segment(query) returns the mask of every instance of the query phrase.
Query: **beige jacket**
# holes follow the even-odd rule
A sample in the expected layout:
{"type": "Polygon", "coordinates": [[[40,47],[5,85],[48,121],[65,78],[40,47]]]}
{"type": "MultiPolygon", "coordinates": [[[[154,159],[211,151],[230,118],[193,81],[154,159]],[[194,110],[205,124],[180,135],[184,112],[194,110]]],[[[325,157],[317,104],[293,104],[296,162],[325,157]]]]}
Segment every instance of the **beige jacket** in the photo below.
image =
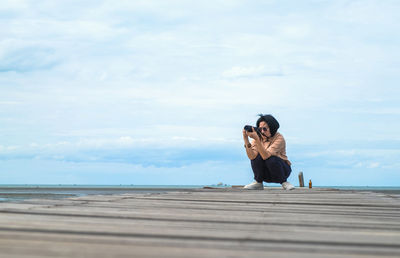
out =
{"type": "MultiPolygon", "coordinates": [[[[291,163],[286,155],[286,143],[284,138],[279,132],[275,132],[277,133],[272,137],[268,138],[267,141],[263,142],[262,143],[268,155],[267,159],[271,156],[276,156],[282,159],[288,163],[288,165],[291,165],[291,163]]],[[[257,150],[255,146],[255,141],[253,140],[251,144],[251,148],[255,151],[257,152],[257,150]]]]}

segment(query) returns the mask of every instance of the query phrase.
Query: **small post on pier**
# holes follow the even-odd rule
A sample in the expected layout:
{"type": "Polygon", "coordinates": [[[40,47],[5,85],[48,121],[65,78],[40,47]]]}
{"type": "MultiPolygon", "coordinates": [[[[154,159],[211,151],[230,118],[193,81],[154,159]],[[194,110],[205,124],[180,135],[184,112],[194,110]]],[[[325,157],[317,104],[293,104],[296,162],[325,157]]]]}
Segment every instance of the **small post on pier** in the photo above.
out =
{"type": "Polygon", "coordinates": [[[304,187],[304,183],[303,172],[299,172],[299,176],[298,174],[299,180],[299,185],[300,187],[304,187]]]}

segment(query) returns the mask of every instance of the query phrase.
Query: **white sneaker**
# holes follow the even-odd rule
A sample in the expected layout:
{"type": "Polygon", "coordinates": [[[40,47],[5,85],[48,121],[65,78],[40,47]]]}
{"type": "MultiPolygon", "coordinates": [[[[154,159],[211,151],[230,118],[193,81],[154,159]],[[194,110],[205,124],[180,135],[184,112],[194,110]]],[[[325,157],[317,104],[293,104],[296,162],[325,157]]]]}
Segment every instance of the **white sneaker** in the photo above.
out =
{"type": "Polygon", "coordinates": [[[281,185],[282,185],[283,189],[288,190],[292,190],[296,188],[290,183],[288,182],[283,182],[281,185]]]}
{"type": "Polygon", "coordinates": [[[251,190],[263,190],[264,188],[263,183],[259,183],[256,181],[254,181],[254,182],[247,185],[243,187],[244,189],[251,190]]]}

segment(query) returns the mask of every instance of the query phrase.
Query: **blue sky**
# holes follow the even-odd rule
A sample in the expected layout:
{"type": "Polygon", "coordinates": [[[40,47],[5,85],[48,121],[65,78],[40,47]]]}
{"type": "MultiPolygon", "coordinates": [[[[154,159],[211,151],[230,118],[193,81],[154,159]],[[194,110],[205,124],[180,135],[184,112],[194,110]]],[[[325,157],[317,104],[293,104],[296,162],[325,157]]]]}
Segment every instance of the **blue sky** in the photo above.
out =
{"type": "Polygon", "coordinates": [[[254,124],[258,113],[272,113],[281,124],[280,132],[286,137],[288,155],[293,164],[290,180],[297,185],[297,173],[303,170],[306,180],[311,178],[315,185],[400,186],[400,90],[398,86],[400,62],[400,1],[355,1],[160,1],[3,1],[0,6],[0,150],[0,184],[188,184],[245,184],[252,181],[252,173],[243,147],[241,131],[244,124],[254,124]]]}

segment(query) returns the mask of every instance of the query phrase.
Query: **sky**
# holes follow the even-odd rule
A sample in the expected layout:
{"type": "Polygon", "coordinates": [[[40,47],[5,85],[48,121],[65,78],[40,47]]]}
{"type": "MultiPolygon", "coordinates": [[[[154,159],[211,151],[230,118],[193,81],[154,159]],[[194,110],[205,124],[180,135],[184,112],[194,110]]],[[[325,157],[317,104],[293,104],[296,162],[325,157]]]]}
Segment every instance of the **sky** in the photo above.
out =
{"type": "Polygon", "coordinates": [[[243,146],[242,129],[245,124],[255,124],[259,113],[275,115],[281,126],[279,132],[286,138],[287,154],[292,163],[292,173],[288,180],[298,186],[298,173],[302,170],[306,181],[311,180],[316,186],[400,186],[400,72],[400,1],[365,0],[251,1],[234,0],[192,1],[188,0],[82,1],[0,0],[0,184],[97,184],[176,185],[247,184],[253,180],[251,168],[243,146]]]}

